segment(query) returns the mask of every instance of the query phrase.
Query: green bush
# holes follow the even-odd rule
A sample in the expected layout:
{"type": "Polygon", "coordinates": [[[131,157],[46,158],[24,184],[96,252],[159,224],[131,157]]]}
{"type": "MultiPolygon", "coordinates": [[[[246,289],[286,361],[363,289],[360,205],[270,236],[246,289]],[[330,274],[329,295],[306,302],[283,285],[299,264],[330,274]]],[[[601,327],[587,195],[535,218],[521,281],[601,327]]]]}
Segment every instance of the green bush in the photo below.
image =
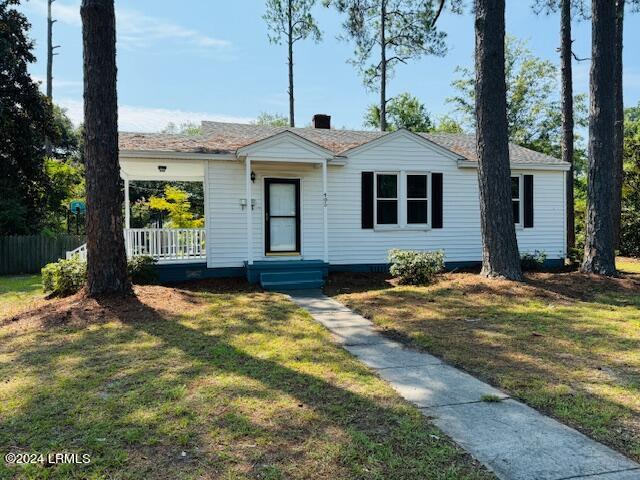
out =
{"type": "Polygon", "coordinates": [[[137,256],[128,260],[128,272],[132,282],[135,284],[152,284],[157,282],[158,276],[155,266],[157,262],[155,259],[149,256],[137,256]]]}
{"type": "MultiPolygon", "coordinates": [[[[68,260],[60,260],[57,262],[48,264],[42,268],[42,279],[44,291],[51,294],[59,296],[67,296],[75,293],[85,285],[87,276],[86,263],[75,257],[68,260]]],[[[141,256],[132,258],[128,262],[128,273],[133,283],[138,284],[151,284],[156,282],[158,278],[157,273],[155,268],[156,260],[148,256],[141,256]]]]}
{"type": "Polygon", "coordinates": [[[45,292],[60,296],[71,295],[81,289],[86,284],[86,262],[79,260],[76,256],[74,258],[51,263],[42,268],[42,275],[43,287],[45,292]]]}
{"type": "Polygon", "coordinates": [[[395,277],[403,284],[421,285],[431,282],[437,273],[441,272],[444,268],[444,251],[430,251],[424,252],[407,250],[393,249],[389,251],[390,273],[395,277]]]}
{"type": "Polygon", "coordinates": [[[526,253],[521,255],[521,266],[522,270],[527,271],[533,271],[540,270],[543,266],[547,258],[547,254],[543,251],[536,250],[532,253],[526,253]]]}

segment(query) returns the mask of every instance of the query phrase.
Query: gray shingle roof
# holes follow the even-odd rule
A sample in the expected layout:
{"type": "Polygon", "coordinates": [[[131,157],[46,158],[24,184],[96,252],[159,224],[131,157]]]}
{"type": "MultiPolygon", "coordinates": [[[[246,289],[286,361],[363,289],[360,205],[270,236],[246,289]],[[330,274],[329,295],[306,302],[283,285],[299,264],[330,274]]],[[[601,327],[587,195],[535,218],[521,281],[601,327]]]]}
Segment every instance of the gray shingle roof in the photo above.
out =
{"type": "MultiPolygon", "coordinates": [[[[339,155],[350,149],[367,143],[388,133],[373,131],[360,131],[350,130],[277,127],[204,121],[202,125],[202,134],[195,136],[153,133],[138,133],[120,132],[120,150],[136,150],[195,153],[233,153],[240,148],[288,130],[339,155]]],[[[436,144],[453,152],[462,158],[472,161],[477,161],[475,146],[475,136],[467,134],[421,133],[420,135],[436,144]]],[[[510,143],[511,163],[563,165],[561,160],[510,143]]]]}

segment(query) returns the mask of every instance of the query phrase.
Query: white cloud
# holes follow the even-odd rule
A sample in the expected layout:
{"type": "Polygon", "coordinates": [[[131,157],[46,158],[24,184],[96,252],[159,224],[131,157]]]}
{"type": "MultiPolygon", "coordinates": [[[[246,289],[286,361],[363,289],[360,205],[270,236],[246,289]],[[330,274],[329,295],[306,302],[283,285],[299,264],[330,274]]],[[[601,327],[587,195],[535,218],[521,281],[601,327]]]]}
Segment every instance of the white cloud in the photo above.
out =
{"type": "MultiPolygon", "coordinates": [[[[231,46],[231,42],[206,35],[196,30],[181,26],[170,21],[147,15],[133,9],[116,8],[116,28],[118,39],[118,43],[122,46],[130,48],[146,48],[163,41],[181,42],[192,47],[220,49],[227,49],[231,46]]],[[[81,26],[80,11],[80,2],[64,3],[57,1],[53,3],[52,14],[56,20],[69,25],[81,26]]],[[[41,16],[47,16],[47,5],[46,0],[33,0],[26,3],[24,7],[41,16]]]]}
{"type": "MultiPolygon", "coordinates": [[[[187,111],[144,107],[128,105],[120,105],[118,114],[119,118],[119,131],[156,132],[161,130],[171,122],[178,125],[187,122],[192,122],[198,124],[203,120],[243,123],[248,123],[255,119],[248,117],[239,117],[221,114],[202,112],[191,112],[187,111]]],[[[67,114],[76,126],[83,121],[83,101],[71,99],[62,99],[55,102],[67,110],[67,114]]]]}

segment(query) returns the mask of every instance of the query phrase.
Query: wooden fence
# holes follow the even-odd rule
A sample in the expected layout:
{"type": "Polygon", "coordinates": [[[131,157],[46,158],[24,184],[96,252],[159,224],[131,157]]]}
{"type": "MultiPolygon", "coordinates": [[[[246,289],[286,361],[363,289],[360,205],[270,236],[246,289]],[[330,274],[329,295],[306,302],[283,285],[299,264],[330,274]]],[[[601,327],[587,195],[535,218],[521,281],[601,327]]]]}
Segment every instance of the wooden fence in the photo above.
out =
{"type": "Polygon", "coordinates": [[[65,257],[65,253],[78,247],[86,241],[84,236],[60,234],[55,236],[43,236],[39,235],[23,236],[8,236],[0,237],[0,275],[28,273],[39,273],[41,268],[48,263],[53,262],[65,257]]]}

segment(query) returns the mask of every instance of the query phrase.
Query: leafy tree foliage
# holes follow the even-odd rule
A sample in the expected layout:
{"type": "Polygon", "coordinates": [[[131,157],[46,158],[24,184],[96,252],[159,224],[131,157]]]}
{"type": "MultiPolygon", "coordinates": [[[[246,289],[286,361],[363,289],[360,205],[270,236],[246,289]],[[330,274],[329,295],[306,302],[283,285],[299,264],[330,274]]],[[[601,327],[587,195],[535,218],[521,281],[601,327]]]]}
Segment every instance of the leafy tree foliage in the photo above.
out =
{"type": "Polygon", "coordinates": [[[254,123],[256,125],[267,126],[280,127],[284,127],[289,126],[289,121],[287,117],[283,115],[276,113],[261,112],[258,116],[254,123]]]}
{"type": "Polygon", "coordinates": [[[67,212],[69,205],[72,200],[85,200],[86,195],[85,191],[84,166],[71,160],[48,158],[45,161],[45,172],[49,181],[50,187],[47,191],[46,202],[46,214],[44,228],[51,233],[66,231],[67,227],[67,212]]]}
{"type": "Polygon", "coordinates": [[[316,0],[267,0],[266,5],[267,10],[263,17],[267,24],[269,31],[269,39],[272,43],[281,44],[283,40],[287,43],[288,59],[288,72],[289,86],[288,90],[289,98],[289,126],[295,127],[294,89],[293,56],[294,44],[311,36],[317,43],[321,38],[321,33],[311,13],[316,0]]]}
{"type": "Polygon", "coordinates": [[[185,191],[173,186],[166,186],[163,197],[152,196],[148,202],[149,208],[153,210],[160,210],[168,213],[169,221],[166,227],[173,228],[200,228],[204,226],[204,218],[197,218],[191,210],[191,205],[189,201],[189,194],[185,191]]]}
{"type": "Polygon", "coordinates": [[[33,43],[27,36],[30,25],[25,16],[15,8],[20,4],[19,0],[0,0],[0,213],[0,234],[24,234],[38,231],[42,226],[45,214],[46,194],[49,184],[44,168],[45,148],[45,137],[55,138],[51,105],[39,90],[39,86],[28,73],[28,65],[34,62],[33,43]]]}
{"type": "Polygon", "coordinates": [[[178,134],[192,136],[197,136],[202,134],[201,126],[193,122],[184,122],[177,125],[173,122],[169,122],[165,128],[161,130],[161,133],[174,134],[178,134]]]}
{"type": "Polygon", "coordinates": [[[204,217],[204,195],[202,182],[177,182],[155,181],[130,181],[131,223],[133,228],[147,228],[156,225],[160,225],[164,226],[163,221],[167,212],[163,210],[151,210],[149,207],[149,199],[152,197],[163,197],[166,189],[169,185],[187,193],[190,205],[190,210],[196,218],[200,217],[204,217]]]}
{"type": "MultiPolygon", "coordinates": [[[[400,94],[389,101],[387,108],[388,121],[386,131],[393,131],[402,128],[415,132],[427,132],[433,130],[433,124],[424,104],[416,97],[406,92],[400,94]]],[[[365,127],[380,128],[380,107],[374,104],[369,106],[366,114],[364,123],[365,127]]]]}
{"type": "Polygon", "coordinates": [[[456,120],[449,115],[445,115],[439,119],[434,129],[434,132],[444,133],[459,134],[464,133],[465,131],[462,125],[456,120]]]}
{"type": "MultiPolygon", "coordinates": [[[[534,56],[529,49],[526,42],[507,35],[505,45],[505,74],[507,86],[507,116],[510,141],[529,148],[559,157],[562,132],[562,124],[560,104],[558,97],[558,71],[554,64],[534,56]]],[[[460,77],[452,83],[457,92],[456,96],[447,99],[463,117],[464,124],[471,128],[475,127],[475,71],[469,67],[457,67],[460,77]]],[[[576,95],[575,100],[576,125],[585,127],[587,123],[586,96],[576,95]]]]}
{"type": "Polygon", "coordinates": [[[638,106],[625,109],[624,161],[624,180],[622,192],[623,196],[620,250],[621,254],[640,257],[640,103],[638,106]]]}
{"type": "MultiPolygon", "coordinates": [[[[443,56],[446,51],[445,39],[447,35],[436,28],[436,22],[446,3],[446,0],[323,0],[326,6],[333,5],[340,13],[346,13],[347,17],[343,24],[344,32],[343,38],[355,42],[354,56],[350,61],[358,70],[366,87],[380,93],[379,111],[380,115],[379,127],[382,131],[386,131],[387,81],[393,74],[394,69],[398,64],[427,55],[443,56]],[[379,57],[372,59],[379,51],[379,57]]],[[[449,5],[452,10],[459,11],[461,2],[457,0],[450,0],[449,5]]]]}

